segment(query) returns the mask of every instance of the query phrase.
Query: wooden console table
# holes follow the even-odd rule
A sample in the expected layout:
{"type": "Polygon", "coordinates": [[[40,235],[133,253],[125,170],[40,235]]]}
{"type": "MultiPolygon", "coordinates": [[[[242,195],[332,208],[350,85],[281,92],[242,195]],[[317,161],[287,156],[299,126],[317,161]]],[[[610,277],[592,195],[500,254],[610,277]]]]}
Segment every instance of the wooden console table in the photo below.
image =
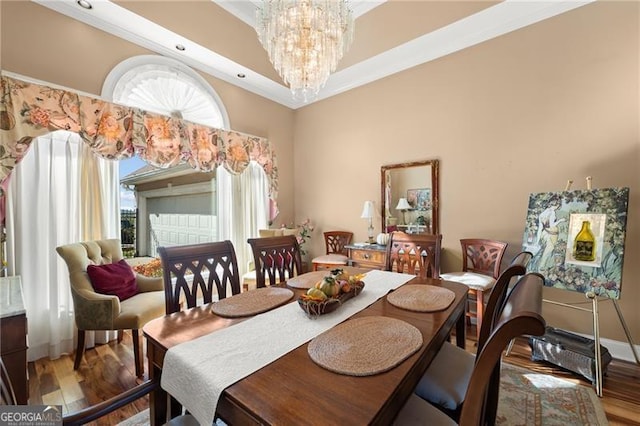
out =
{"type": "Polygon", "coordinates": [[[374,269],[384,270],[386,266],[386,252],[387,248],[386,245],[370,244],[365,246],[355,245],[347,245],[344,247],[348,249],[350,265],[356,267],[374,269]]]}
{"type": "Polygon", "coordinates": [[[27,328],[26,310],[24,306],[20,276],[0,277],[0,336],[0,355],[7,369],[10,380],[13,386],[17,402],[21,405],[28,405],[27,355],[27,342],[26,338],[27,328]]]}

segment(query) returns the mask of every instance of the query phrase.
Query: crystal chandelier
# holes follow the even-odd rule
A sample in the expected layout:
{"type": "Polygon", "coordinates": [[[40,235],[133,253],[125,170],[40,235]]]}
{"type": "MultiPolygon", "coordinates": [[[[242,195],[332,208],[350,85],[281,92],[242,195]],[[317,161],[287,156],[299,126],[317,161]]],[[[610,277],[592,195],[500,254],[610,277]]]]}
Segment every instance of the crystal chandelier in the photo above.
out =
{"type": "Polygon", "coordinates": [[[277,72],[290,87],[294,98],[306,102],[314,98],[326,82],[330,74],[335,71],[337,64],[352,43],[354,23],[351,10],[345,0],[264,0],[262,6],[257,8],[256,21],[256,30],[259,38],[277,72]]]}

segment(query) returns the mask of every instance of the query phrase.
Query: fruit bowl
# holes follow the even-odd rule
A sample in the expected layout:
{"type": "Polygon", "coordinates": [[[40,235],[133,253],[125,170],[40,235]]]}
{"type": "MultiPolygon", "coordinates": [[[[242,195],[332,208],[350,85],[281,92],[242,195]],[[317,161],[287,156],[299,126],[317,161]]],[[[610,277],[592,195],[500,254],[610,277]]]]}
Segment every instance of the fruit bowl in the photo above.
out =
{"type": "Polygon", "coordinates": [[[346,292],[342,292],[336,296],[328,297],[321,301],[310,299],[304,295],[299,297],[298,303],[303,310],[304,310],[308,317],[314,317],[335,311],[344,302],[360,294],[364,287],[364,282],[358,281],[350,285],[350,290],[346,292]]]}

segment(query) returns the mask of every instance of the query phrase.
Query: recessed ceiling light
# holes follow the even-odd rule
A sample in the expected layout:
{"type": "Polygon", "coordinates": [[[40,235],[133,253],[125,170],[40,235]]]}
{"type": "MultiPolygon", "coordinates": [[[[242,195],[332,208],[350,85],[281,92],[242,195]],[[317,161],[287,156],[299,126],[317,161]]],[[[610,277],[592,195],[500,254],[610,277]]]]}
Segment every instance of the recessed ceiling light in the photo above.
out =
{"type": "Polygon", "coordinates": [[[88,10],[92,9],[92,5],[89,1],[85,0],[77,0],[76,4],[77,3],[80,6],[88,10]]]}
{"type": "Polygon", "coordinates": [[[237,77],[242,79],[246,77],[247,76],[243,73],[239,73],[238,72],[237,77]]]}
{"type": "Polygon", "coordinates": [[[186,49],[186,47],[185,46],[181,44],[178,44],[174,47],[178,50],[181,51],[185,51],[186,49]]]}

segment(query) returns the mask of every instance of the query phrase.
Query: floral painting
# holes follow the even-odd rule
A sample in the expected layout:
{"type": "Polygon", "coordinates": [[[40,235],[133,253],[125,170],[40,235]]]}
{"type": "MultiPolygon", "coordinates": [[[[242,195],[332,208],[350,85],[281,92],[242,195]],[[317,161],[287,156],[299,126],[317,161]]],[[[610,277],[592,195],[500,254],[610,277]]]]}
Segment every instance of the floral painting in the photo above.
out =
{"type": "Polygon", "coordinates": [[[629,188],[608,188],[604,189],[536,193],[530,195],[523,241],[523,249],[532,252],[534,256],[528,266],[528,270],[541,273],[545,278],[545,285],[558,288],[584,293],[592,291],[596,294],[615,299],[620,298],[629,192],[629,188]],[[578,232],[576,223],[579,219],[582,222],[591,220],[595,225],[595,246],[598,254],[597,261],[591,262],[573,261],[574,240],[578,232]]]}
{"type": "Polygon", "coordinates": [[[427,188],[425,189],[411,189],[407,190],[407,200],[410,205],[414,209],[418,211],[424,211],[431,210],[431,190],[427,188]]]}

